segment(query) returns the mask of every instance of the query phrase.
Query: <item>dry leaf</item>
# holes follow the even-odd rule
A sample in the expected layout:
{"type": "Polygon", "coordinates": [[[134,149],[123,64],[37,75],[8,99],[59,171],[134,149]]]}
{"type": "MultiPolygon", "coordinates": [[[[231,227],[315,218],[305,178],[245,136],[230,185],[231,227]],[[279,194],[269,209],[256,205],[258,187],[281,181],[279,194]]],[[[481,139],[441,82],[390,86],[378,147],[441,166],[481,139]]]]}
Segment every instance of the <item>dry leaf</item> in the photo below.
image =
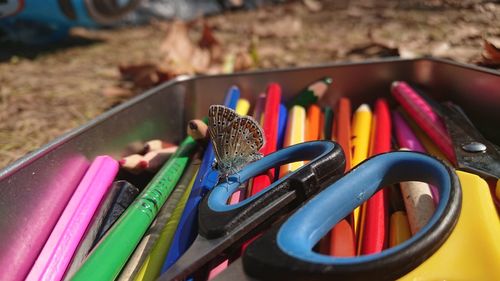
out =
{"type": "Polygon", "coordinates": [[[211,60],[211,55],[209,50],[202,49],[195,44],[188,36],[188,28],[186,24],[182,22],[175,22],[170,27],[166,37],[159,50],[164,54],[164,64],[175,73],[182,74],[204,73],[209,69],[211,60]]]}
{"type": "Polygon", "coordinates": [[[119,66],[120,73],[125,80],[129,80],[133,82],[135,86],[142,88],[149,88],[157,84],[160,80],[160,78],[156,71],[157,67],[156,65],[149,63],[143,63],[145,64],[127,65],[123,65],[119,66]]]}
{"type": "Polygon", "coordinates": [[[102,93],[105,97],[112,98],[127,98],[133,96],[134,93],[131,90],[116,86],[112,86],[105,88],[102,92],[102,93]]]}
{"type": "Polygon", "coordinates": [[[321,11],[322,7],[322,3],[316,0],[303,0],[304,5],[308,8],[309,11],[313,12],[317,12],[321,11]]]}
{"type": "MultiPolygon", "coordinates": [[[[500,66],[500,48],[495,45],[491,40],[484,39],[483,46],[484,49],[482,53],[482,59],[479,63],[480,65],[496,67],[500,66]]],[[[500,40],[496,40],[499,41],[500,44],[500,40]]]]}

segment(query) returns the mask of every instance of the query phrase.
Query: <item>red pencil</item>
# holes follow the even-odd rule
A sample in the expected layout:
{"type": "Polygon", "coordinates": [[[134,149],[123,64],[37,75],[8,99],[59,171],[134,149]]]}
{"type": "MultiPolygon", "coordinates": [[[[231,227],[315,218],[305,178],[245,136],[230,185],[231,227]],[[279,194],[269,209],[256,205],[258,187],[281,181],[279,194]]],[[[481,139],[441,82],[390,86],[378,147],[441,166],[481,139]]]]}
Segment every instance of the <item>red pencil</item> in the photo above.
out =
{"type": "MultiPolygon", "coordinates": [[[[272,83],[268,86],[262,127],[263,127],[266,144],[261,148],[260,152],[265,156],[275,151],[277,146],[278,125],[279,117],[279,108],[281,100],[281,89],[278,83],[272,83]]],[[[255,177],[253,179],[250,195],[254,195],[271,184],[274,179],[275,173],[275,169],[269,169],[266,174],[255,177]]]]}
{"type": "MultiPolygon", "coordinates": [[[[387,247],[388,237],[387,228],[388,230],[388,208],[386,190],[382,189],[376,193],[366,202],[361,221],[364,229],[360,232],[361,236],[360,253],[363,255],[372,254],[380,252],[387,247]]],[[[373,131],[370,149],[370,156],[391,151],[391,120],[389,107],[386,99],[379,99],[375,102],[374,121],[373,131]]]]}

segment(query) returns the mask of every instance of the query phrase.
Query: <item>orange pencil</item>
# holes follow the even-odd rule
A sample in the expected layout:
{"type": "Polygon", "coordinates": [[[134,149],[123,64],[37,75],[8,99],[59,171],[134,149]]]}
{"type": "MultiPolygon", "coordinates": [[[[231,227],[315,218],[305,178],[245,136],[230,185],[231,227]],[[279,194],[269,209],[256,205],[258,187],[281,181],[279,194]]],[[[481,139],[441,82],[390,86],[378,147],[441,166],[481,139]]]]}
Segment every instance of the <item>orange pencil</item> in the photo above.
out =
{"type": "Polygon", "coordinates": [[[320,139],[321,131],[321,116],[322,114],[321,109],[318,105],[314,104],[308,107],[307,112],[307,119],[306,124],[307,122],[306,133],[306,141],[311,141],[318,140],[320,139]]]}
{"type": "MultiPolygon", "coordinates": [[[[353,219],[351,214],[348,218],[340,221],[320,244],[320,251],[333,256],[340,256],[347,257],[355,255],[355,238],[353,228],[353,219]]],[[[339,101],[334,119],[334,127],[333,131],[335,140],[337,141],[344,151],[346,162],[346,171],[351,168],[351,104],[349,99],[345,98],[341,98],[339,101]]]]}

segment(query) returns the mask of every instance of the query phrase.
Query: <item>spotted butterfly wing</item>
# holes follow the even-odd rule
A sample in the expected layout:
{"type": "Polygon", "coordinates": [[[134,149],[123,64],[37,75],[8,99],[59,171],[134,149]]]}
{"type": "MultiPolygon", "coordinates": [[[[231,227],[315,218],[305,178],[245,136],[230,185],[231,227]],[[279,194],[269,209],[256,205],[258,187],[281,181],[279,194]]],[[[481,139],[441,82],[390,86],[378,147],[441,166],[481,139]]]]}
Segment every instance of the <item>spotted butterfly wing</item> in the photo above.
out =
{"type": "Polygon", "coordinates": [[[242,169],[248,163],[260,159],[262,155],[258,152],[264,144],[264,139],[262,130],[256,121],[249,117],[241,117],[233,110],[220,105],[212,105],[209,110],[209,132],[213,144],[219,170],[222,175],[225,176],[235,173],[242,169]]]}

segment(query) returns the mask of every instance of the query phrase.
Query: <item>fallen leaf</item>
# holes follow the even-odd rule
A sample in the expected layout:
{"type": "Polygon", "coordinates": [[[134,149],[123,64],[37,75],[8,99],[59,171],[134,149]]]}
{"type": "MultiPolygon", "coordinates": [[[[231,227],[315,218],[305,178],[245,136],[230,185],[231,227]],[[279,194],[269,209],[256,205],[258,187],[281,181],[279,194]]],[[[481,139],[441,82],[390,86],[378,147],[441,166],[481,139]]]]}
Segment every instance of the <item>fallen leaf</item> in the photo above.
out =
{"type": "Polygon", "coordinates": [[[322,3],[316,0],[303,0],[304,5],[308,8],[309,11],[314,12],[319,12],[323,8],[322,3]]]}
{"type": "Polygon", "coordinates": [[[142,64],[128,65],[124,65],[118,66],[123,79],[128,80],[133,82],[135,86],[142,88],[149,88],[157,84],[160,79],[157,72],[157,67],[155,64],[147,63],[142,64]]]}
{"type": "MultiPolygon", "coordinates": [[[[478,63],[481,64],[479,65],[496,67],[500,66],[500,48],[498,47],[492,42],[493,40],[484,39],[483,44],[482,60],[478,63]]],[[[499,44],[500,46],[500,40],[496,40],[499,44]]]]}
{"type": "Polygon", "coordinates": [[[133,96],[134,94],[131,90],[116,86],[112,86],[105,88],[102,92],[102,93],[105,97],[112,98],[119,98],[119,99],[123,98],[127,98],[133,96]]]}

